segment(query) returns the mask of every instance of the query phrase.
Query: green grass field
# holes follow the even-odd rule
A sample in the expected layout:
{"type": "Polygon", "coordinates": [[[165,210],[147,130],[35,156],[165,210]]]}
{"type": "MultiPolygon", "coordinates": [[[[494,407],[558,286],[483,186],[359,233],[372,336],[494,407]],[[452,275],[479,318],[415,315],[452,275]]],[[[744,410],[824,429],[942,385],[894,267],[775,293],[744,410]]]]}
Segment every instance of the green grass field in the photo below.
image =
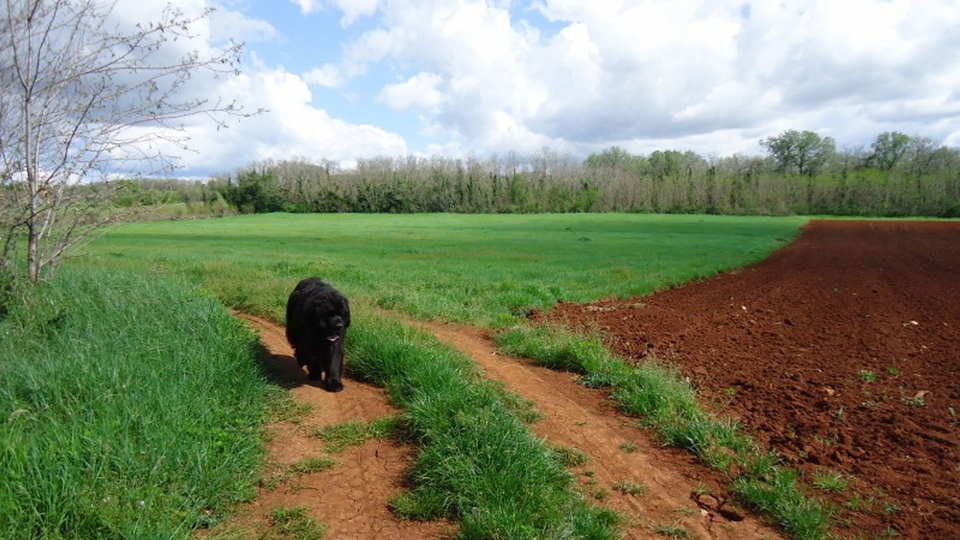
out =
{"type": "MultiPolygon", "coordinates": [[[[58,273],[57,279],[31,294],[1,323],[0,364],[0,396],[14,407],[0,415],[0,466],[14,473],[0,487],[0,516],[0,533],[11,531],[10,537],[90,537],[187,538],[191,528],[213,521],[248,489],[257,474],[258,440],[252,433],[263,419],[269,389],[258,370],[251,340],[227,314],[222,304],[282,321],[286,296],[300,278],[319,274],[350,296],[355,317],[348,351],[351,373],[383,385],[402,413],[403,435],[418,444],[411,491],[394,502],[395,513],[408,517],[449,517],[460,522],[459,538],[616,538],[616,517],[583,503],[551,450],[530,435],[509,405],[478,375],[470,360],[382,315],[385,308],[409,316],[496,327],[517,325],[531,309],[547,309],[559,300],[587,301],[606,296],[640,295],[759,260],[797,235],[803,218],[619,215],[294,215],[276,214],[193,221],[137,223],[116,227],[89,244],[58,273]]],[[[615,384],[620,368],[594,373],[593,382],[615,384]]],[[[591,374],[575,356],[556,366],[591,374]]]]}
{"type": "Polygon", "coordinates": [[[12,539],[186,538],[192,528],[216,522],[238,500],[252,496],[262,454],[258,435],[267,404],[268,388],[253,360],[258,349],[257,341],[213,299],[182,283],[153,280],[148,274],[71,268],[62,268],[55,282],[42,284],[28,292],[0,325],[0,537],[12,539]]]}
{"type": "Polygon", "coordinates": [[[361,305],[376,306],[417,317],[492,326],[508,325],[532,309],[547,309],[559,300],[582,302],[608,296],[640,295],[760,260],[798,234],[804,218],[606,214],[522,215],[393,215],[343,214],[309,215],[270,214],[195,221],[137,223],[117,228],[88,246],[78,262],[102,266],[134,267],[183,277],[206,288],[230,306],[281,320],[286,296],[300,278],[315,274],[327,279],[361,305]]]}

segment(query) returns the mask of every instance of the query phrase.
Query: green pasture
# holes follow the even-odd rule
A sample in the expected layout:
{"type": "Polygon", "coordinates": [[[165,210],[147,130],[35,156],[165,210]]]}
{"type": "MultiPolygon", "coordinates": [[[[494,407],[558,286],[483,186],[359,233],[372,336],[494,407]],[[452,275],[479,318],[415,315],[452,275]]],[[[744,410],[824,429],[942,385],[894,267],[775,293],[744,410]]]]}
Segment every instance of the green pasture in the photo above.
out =
{"type": "MultiPolygon", "coordinates": [[[[469,359],[398,320],[407,317],[460,321],[489,327],[512,326],[503,341],[521,354],[550,357],[549,365],[582,373],[585,385],[608,386],[624,413],[645,416],[669,441],[692,450],[706,462],[755,451],[726,424],[717,425],[693,409],[694,394],[672,373],[627,366],[608,356],[597,341],[577,336],[541,336],[518,325],[531,309],[547,309],[559,300],[582,302],[608,296],[640,295],[760,260],[798,235],[803,218],[624,215],[297,215],[273,214],[193,221],[147,222],[116,226],[89,243],[60,270],[54,280],[22,293],[0,325],[0,463],[6,474],[0,484],[0,536],[34,538],[189,538],[193,529],[215,524],[256,483],[261,449],[256,432],[282,392],[266,380],[254,340],[222,307],[238,308],[282,322],[286,296],[299,279],[316,273],[350,295],[355,316],[347,348],[350,374],[383,386],[401,411],[398,436],[417,446],[409,490],[391,502],[397,517],[415,519],[446,517],[458,523],[457,538],[616,538],[619,517],[585,502],[555,450],[531,434],[503,391],[484,379],[469,359]],[[733,453],[711,451],[720,437],[734,442],[733,453]]],[[[807,501],[803,498],[786,510],[766,510],[797,538],[822,539],[821,515],[791,517],[807,501]]],[[[745,502],[762,510],[779,504],[754,502],[771,492],[772,472],[759,471],[735,487],[755,494],[745,502]]]]}
{"type": "Polygon", "coordinates": [[[640,295],[758,261],[796,236],[805,218],[614,214],[504,215],[425,214],[403,215],[335,214],[264,214],[218,219],[134,223],[114,228],[86,247],[74,264],[145,269],[157,275],[173,275],[201,285],[230,306],[282,321],[285,297],[300,278],[315,274],[335,284],[359,306],[377,307],[421,318],[494,326],[509,324],[533,309],[547,309],[558,301],[583,302],[605,297],[640,295]]]}

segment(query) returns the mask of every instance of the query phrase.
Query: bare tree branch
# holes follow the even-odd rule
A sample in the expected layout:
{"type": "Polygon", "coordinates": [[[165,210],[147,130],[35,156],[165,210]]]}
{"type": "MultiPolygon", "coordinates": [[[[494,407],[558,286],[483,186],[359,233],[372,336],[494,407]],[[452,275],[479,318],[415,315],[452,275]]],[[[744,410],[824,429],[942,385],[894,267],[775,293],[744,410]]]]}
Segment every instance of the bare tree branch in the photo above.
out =
{"type": "Polygon", "coordinates": [[[261,111],[246,112],[240,104],[202,96],[189,86],[202,76],[206,82],[237,73],[242,44],[232,43],[217,51],[185,50],[181,47],[197,38],[192,29],[210,14],[210,9],[193,18],[169,4],[156,21],[136,25],[134,30],[121,29],[111,16],[115,2],[96,0],[0,0],[0,131],[0,171],[3,189],[0,212],[4,251],[0,265],[7,263],[19,237],[26,237],[27,274],[33,281],[51,273],[64,253],[110,219],[105,207],[110,176],[148,162],[162,172],[173,170],[176,157],[159,149],[166,144],[180,151],[191,150],[183,121],[202,114],[219,126],[226,126],[226,118],[250,116],[261,111]]]}

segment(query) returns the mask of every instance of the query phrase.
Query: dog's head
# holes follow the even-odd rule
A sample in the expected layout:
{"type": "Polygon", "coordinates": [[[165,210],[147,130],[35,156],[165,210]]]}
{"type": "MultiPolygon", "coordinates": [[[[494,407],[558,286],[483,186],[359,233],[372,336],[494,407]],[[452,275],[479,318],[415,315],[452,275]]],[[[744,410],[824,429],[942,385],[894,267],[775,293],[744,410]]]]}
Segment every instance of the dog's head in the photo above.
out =
{"type": "Polygon", "coordinates": [[[313,299],[307,311],[310,329],[321,339],[332,345],[342,339],[346,330],[350,323],[349,310],[342,298],[333,298],[321,295],[313,299]]]}

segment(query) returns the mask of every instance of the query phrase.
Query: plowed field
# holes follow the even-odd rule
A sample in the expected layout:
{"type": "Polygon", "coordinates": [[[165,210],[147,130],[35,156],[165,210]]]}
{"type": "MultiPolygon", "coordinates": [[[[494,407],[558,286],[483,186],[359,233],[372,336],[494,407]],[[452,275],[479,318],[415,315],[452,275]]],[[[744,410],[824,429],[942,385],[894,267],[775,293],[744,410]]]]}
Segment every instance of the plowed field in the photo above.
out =
{"type": "Polygon", "coordinates": [[[746,430],[782,455],[785,461],[803,470],[808,481],[837,472],[849,479],[848,488],[817,493],[839,507],[842,535],[880,535],[895,530],[902,539],[960,539],[960,229],[958,222],[844,221],[812,221],[797,240],[759,264],[642,298],[600,301],[588,305],[562,304],[542,318],[602,332],[608,345],[621,356],[638,361],[650,355],[675,364],[697,387],[706,405],[723,414],[738,417],[746,430]]]}

